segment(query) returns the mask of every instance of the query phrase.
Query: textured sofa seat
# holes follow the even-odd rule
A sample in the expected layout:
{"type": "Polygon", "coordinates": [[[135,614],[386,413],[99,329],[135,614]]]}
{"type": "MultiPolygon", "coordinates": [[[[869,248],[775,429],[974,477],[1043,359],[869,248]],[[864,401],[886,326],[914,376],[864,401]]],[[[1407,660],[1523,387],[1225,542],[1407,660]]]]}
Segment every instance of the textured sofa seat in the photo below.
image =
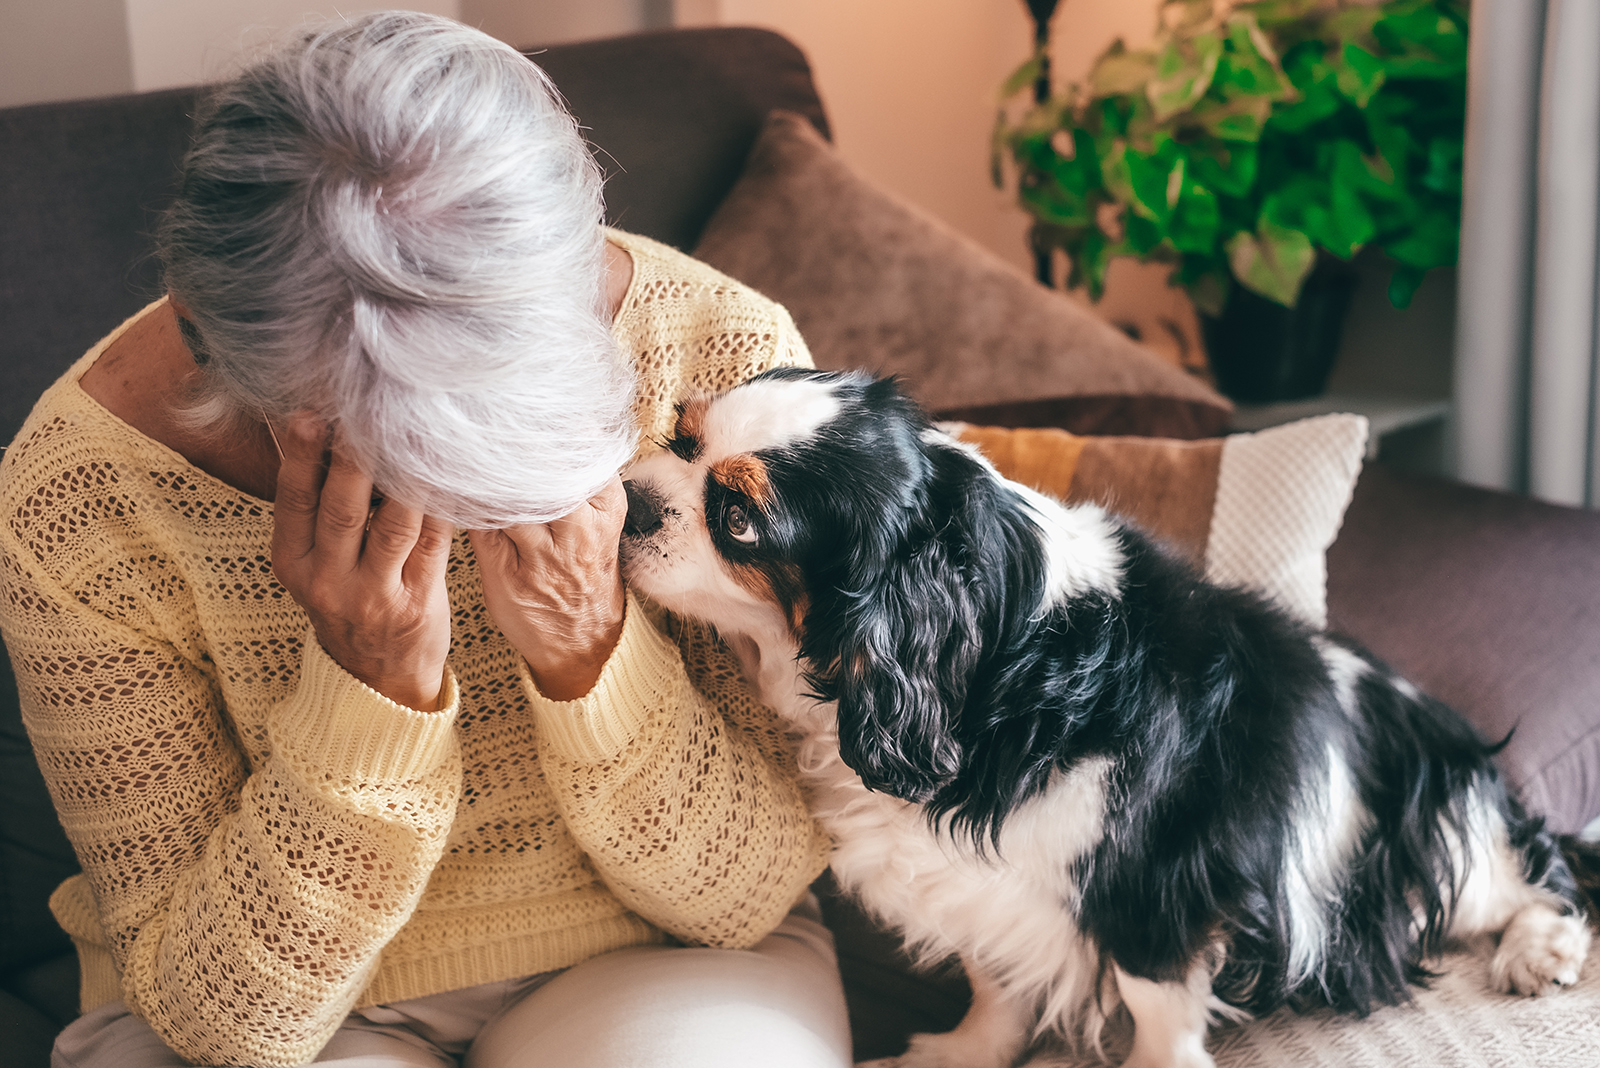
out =
{"type": "MultiPolygon", "coordinates": [[[[1403,479],[1375,466],[1364,474],[1328,564],[1332,621],[1462,709],[1491,738],[1518,727],[1501,759],[1512,782],[1562,830],[1573,830],[1600,812],[1600,785],[1593,773],[1600,730],[1600,517],[1444,483],[1403,479]]],[[[146,240],[181,153],[194,90],[174,91],[0,111],[0,425],[0,444],[10,440],[37,396],[88,346],[159,292],[146,240]]],[[[785,39],[760,30],[723,29],[673,32],[551,48],[539,56],[585,124],[609,173],[608,206],[615,224],[689,250],[738,177],[765,118],[774,108],[798,112],[826,135],[826,119],[804,56],[785,39]]],[[[0,664],[0,1065],[33,1068],[46,1064],[51,1037],[76,1013],[76,961],[45,906],[49,892],[76,868],[23,734],[8,664],[0,664]]],[[[950,1027],[962,1013],[967,993],[959,974],[913,975],[889,937],[846,901],[825,893],[826,912],[837,934],[860,1056],[897,1053],[911,1030],[950,1027]]],[[[1366,1063],[1318,1059],[1306,1050],[1340,1049],[1338,1041],[1398,1050],[1438,1048],[1439,1059],[1393,1059],[1392,1064],[1600,1064],[1561,1057],[1557,1046],[1534,1044],[1528,1061],[1488,1041],[1440,1046],[1415,1010],[1399,1009],[1362,1021],[1278,1017],[1219,1040],[1228,1065],[1366,1063]]],[[[1440,991],[1446,1002],[1490,1017],[1490,1025],[1585,1037],[1594,1052],[1600,978],[1588,978],[1578,990],[1533,1006],[1492,998],[1465,969],[1440,991]]]]}

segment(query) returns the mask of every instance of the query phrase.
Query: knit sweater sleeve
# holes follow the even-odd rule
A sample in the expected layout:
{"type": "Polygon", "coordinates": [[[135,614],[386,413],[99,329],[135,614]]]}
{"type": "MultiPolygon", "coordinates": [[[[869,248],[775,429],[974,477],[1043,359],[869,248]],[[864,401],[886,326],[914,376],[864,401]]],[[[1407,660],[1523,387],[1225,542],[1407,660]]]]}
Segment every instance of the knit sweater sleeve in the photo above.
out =
{"type": "Polygon", "coordinates": [[[829,842],[810,816],[794,775],[793,760],[770,713],[749,694],[725,650],[701,632],[684,638],[700,644],[694,669],[700,680],[722,684],[698,690],[679,646],[643,605],[630,597],[622,637],[592,692],[576,702],[545,700],[524,672],[524,682],[540,716],[541,764],[570,830],[613,893],[632,910],[686,943],[731,948],[749,948],[774,928],[824,866],[829,842]]]}
{"type": "Polygon", "coordinates": [[[0,486],[11,512],[0,532],[0,627],[15,666],[24,720],[44,775],[95,897],[105,940],[121,974],[123,998],[177,1053],[195,1064],[297,1065],[313,1058],[358,998],[385,944],[409,917],[443,849],[460,789],[460,764],[453,729],[456,686],[449,680],[445,711],[425,715],[390,702],[339,668],[307,633],[300,680],[286,701],[266,711],[269,756],[253,763],[225,711],[221,686],[204,657],[185,647],[172,591],[141,587],[135,561],[169,560],[158,532],[144,531],[142,555],[129,556],[126,506],[110,510],[78,483],[95,464],[69,454],[45,466],[13,454],[0,486]]]}
{"type": "MultiPolygon", "coordinates": [[[[540,720],[542,766],[571,832],[615,895],[628,907],[684,942],[736,948],[753,945],[773,929],[825,866],[830,842],[809,813],[780,721],[753,696],[729,650],[702,626],[669,618],[629,596],[621,639],[591,693],[571,703],[546,700],[524,671],[523,682],[540,720]]],[[[681,392],[725,388],[772,366],[811,364],[804,344],[784,309],[767,304],[769,329],[730,336],[711,331],[698,346],[704,355],[679,382],[681,392]]]]}

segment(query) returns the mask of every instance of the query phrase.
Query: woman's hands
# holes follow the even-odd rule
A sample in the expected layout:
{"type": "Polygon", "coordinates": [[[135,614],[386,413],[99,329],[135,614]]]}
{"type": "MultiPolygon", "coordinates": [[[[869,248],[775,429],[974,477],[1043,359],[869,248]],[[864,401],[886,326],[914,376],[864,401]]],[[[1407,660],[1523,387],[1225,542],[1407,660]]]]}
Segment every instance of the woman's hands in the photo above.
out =
{"type": "Polygon", "coordinates": [[[591,691],[622,631],[625,602],[618,555],[621,530],[627,508],[621,480],[616,478],[600,493],[569,515],[548,523],[469,533],[484,582],[484,600],[498,626],[525,659],[542,694],[553,700],[574,700],[591,691]]]}
{"type": "MultiPolygon", "coordinates": [[[[324,422],[301,414],[279,438],[284,456],[278,478],[272,557],[276,577],[307,612],[322,648],[353,676],[397,703],[423,711],[436,711],[450,640],[450,610],[444,581],[453,531],[449,524],[388,499],[372,510],[372,483],[344,453],[324,422]]],[[[541,692],[555,701],[577,699],[591,690],[621,633],[625,605],[617,551],[627,503],[620,479],[614,479],[601,493],[569,515],[552,522],[470,534],[483,576],[485,602],[498,626],[527,661],[541,692]]]]}
{"type": "Polygon", "coordinates": [[[454,529],[449,524],[388,499],[372,510],[373,484],[344,453],[324,422],[302,413],[279,438],[284,458],[278,474],[272,553],[273,570],[281,583],[308,614],[322,648],[353,676],[398,704],[422,711],[437,711],[450,641],[451,616],[444,578],[454,529]]]}

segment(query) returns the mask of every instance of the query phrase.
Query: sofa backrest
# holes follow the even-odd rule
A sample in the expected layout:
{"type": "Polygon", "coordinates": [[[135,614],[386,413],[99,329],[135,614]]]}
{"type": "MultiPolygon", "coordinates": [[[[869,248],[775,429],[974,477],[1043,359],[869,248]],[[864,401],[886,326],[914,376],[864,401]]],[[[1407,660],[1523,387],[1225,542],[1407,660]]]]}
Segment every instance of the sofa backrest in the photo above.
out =
{"type": "MultiPolygon", "coordinates": [[[[154,219],[171,194],[197,93],[193,88],[0,110],[0,384],[0,445],[12,439],[41,392],[100,337],[160,293],[159,275],[149,248],[154,219]]],[[[806,114],[825,135],[827,125],[805,58],[794,45],[774,33],[744,27],[652,33],[529,51],[557,83],[588,135],[607,174],[607,210],[613,224],[687,250],[735,180],[768,112],[781,108],[806,114]]],[[[9,662],[0,662],[0,975],[67,945],[48,915],[44,897],[77,866],[58,826],[23,732],[9,662]]]]}

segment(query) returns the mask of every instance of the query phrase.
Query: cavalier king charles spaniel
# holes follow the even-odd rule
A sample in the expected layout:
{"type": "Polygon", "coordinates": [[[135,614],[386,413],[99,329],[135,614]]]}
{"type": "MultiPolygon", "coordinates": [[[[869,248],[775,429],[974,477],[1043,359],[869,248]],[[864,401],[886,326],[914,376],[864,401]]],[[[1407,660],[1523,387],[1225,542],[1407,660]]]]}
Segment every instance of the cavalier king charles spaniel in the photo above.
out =
{"type": "Polygon", "coordinates": [[[1576,980],[1591,940],[1570,870],[1552,836],[1511,798],[1474,729],[1362,650],[1306,625],[1251,591],[1213,585],[1134,527],[1094,505],[1067,506],[1002,477],[978,453],[936,429],[890,380],[784,368],[680,408],[673,439],[630,470],[622,562],[631,587],[673,612],[714,624],[764,701],[790,723],[813,810],[837,842],[831,864],[839,882],[927,962],[958,954],[973,984],[973,1007],[954,1032],[916,1036],[898,1066],[1006,1068],[1054,1034],[1072,1050],[1099,1052],[1104,1022],[1123,1005],[1135,1026],[1127,1066],[1202,1068],[1209,1022],[1321,1003],[1356,1012],[1404,1000],[1446,938],[1500,932],[1490,976],[1497,990],[1535,996],[1576,980]]]}

